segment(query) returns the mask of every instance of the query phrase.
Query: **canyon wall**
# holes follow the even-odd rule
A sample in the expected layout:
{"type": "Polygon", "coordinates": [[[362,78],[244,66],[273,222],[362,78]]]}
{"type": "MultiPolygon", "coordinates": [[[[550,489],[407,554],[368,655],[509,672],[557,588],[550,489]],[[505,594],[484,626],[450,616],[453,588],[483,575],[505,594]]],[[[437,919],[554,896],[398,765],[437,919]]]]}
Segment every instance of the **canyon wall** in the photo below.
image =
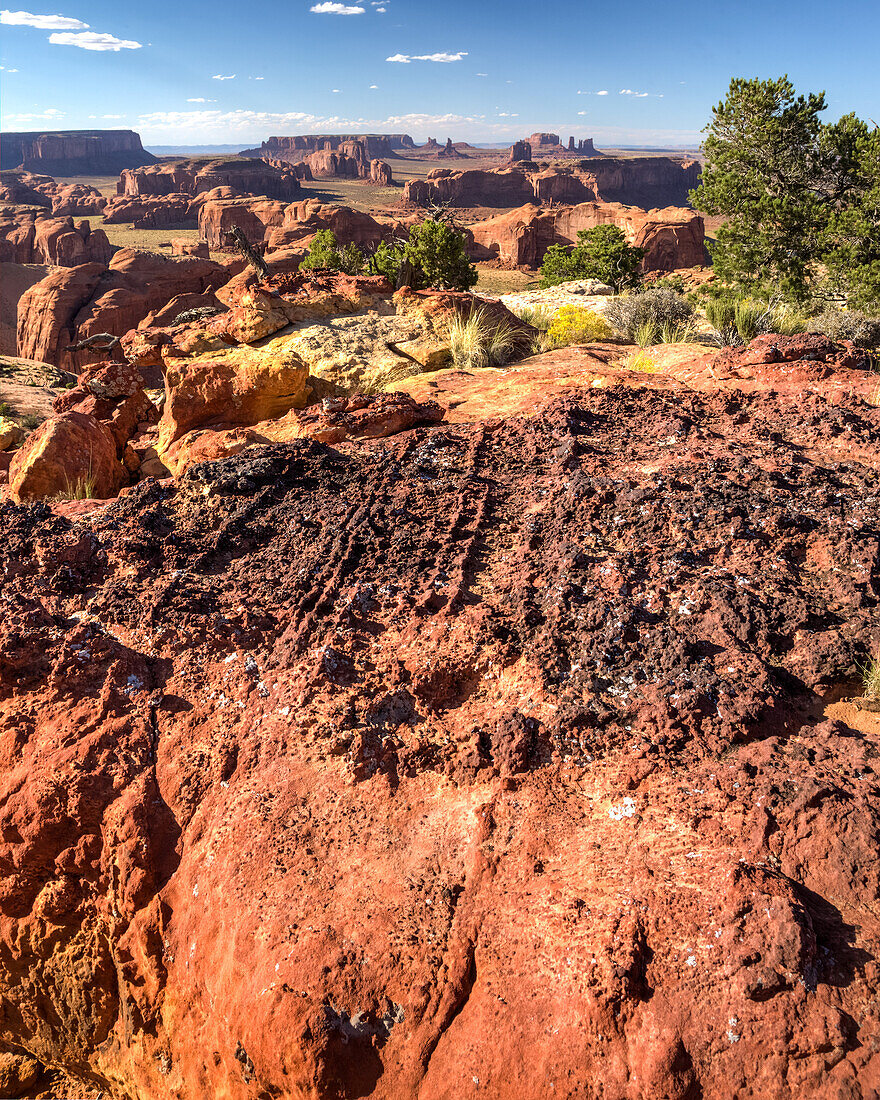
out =
{"type": "Polygon", "coordinates": [[[396,156],[396,150],[416,148],[413,139],[408,134],[322,135],[272,136],[258,148],[241,151],[240,156],[279,160],[296,163],[302,160],[311,153],[323,150],[337,151],[340,146],[353,141],[363,142],[369,159],[383,159],[396,156]]]}
{"type": "Polygon", "coordinates": [[[299,197],[301,192],[299,177],[310,178],[308,173],[294,171],[288,164],[270,164],[258,159],[221,159],[211,160],[189,159],[158,164],[143,168],[123,171],[117,184],[117,195],[131,198],[177,194],[194,195],[207,192],[219,187],[230,187],[242,194],[257,195],[284,201],[290,201],[299,197]]]}
{"type": "Polygon", "coordinates": [[[0,144],[0,169],[22,167],[28,170],[53,175],[114,175],[125,169],[156,163],[156,158],[142,147],[140,135],[130,130],[96,130],[90,131],[22,132],[4,132],[0,144]]]}

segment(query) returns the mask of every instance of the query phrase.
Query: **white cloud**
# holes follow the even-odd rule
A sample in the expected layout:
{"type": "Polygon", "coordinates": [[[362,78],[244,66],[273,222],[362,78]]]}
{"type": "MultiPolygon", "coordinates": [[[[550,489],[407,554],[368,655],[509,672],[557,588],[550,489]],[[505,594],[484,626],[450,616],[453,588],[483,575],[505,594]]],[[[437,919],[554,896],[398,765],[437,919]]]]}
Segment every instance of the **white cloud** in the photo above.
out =
{"type": "Polygon", "coordinates": [[[475,74],[478,77],[487,77],[488,74],[480,72],[475,74]]]}
{"type": "Polygon", "coordinates": [[[374,84],[371,84],[369,87],[370,90],[374,90],[378,89],[378,86],[374,84]]]}
{"type": "Polygon", "coordinates": [[[606,96],[610,93],[606,90],[600,90],[596,92],[596,95],[601,96],[606,96]]]}
{"type": "Polygon", "coordinates": [[[333,88],[335,89],[332,89],[332,94],[341,94],[341,90],[337,88],[333,88]]]}
{"type": "Polygon", "coordinates": [[[663,98],[663,94],[654,94],[646,92],[640,92],[629,89],[621,89],[619,93],[621,95],[627,95],[636,98],[646,98],[650,97],[657,98],[663,98]]]}
{"type": "Polygon", "coordinates": [[[192,98],[188,98],[185,102],[192,103],[210,103],[217,101],[213,99],[208,99],[204,97],[196,97],[192,98]]]}
{"type": "Polygon", "coordinates": [[[65,117],[65,113],[59,109],[53,108],[48,108],[43,113],[21,114],[14,114],[4,117],[4,124],[11,122],[27,122],[44,120],[51,121],[56,121],[65,117]]]}
{"type": "Polygon", "coordinates": [[[122,120],[127,116],[120,114],[106,114],[100,117],[105,120],[122,120]]]}
{"type": "Polygon", "coordinates": [[[68,30],[87,29],[90,25],[77,19],[58,15],[37,15],[24,11],[17,11],[1,10],[0,15],[0,24],[23,26],[28,26],[43,30],[68,30]]]}
{"type": "Polygon", "coordinates": [[[518,113],[499,112],[499,117],[504,118],[517,118],[519,117],[518,113]]]}
{"type": "Polygon", "coordinates": [[[259,76],[251,78],[257,81],[263,81],[265,78],[262,76],[259,76]]]}
{"type": "Polygon", "coordinates": [[[221,81],[231,80],[236,78],[236,74],[226,75],[218,75],[220,74],[212,76],[212,79],[216,80],[221,81]]]}
{"type": "Polygon", "coordinates": [[[583,116],[588,114],[588,112],[584,110],[582,110],[577,112],[579,116],[583,116]]]}
{"type": "Polygon", "coordinates": [[[386,62],[391,62],[408,64],[413,61],[423,61],[441,63],[450,63],[459,61],[468,55],[466,51],[454,53],[441,52],[427,55],[410,55],[396,54],[386,58],[386,62]]]}
{"type": "Polygon", "coordinates": [[[7,68],[4,66],[0,65],[0,71],[4,71],[11,74],[19,72],[18,68],[7,68]]]}
{"type": "Polygon", "coordinates": [[[326,1],[313,6],[309,9],[312,13],[321,14],[354,15],[364,14],[366,9],[359,5],[350,5],[342,3],[326,1]]]}
{"type": "Polygon", "coordinates": [[[388,10],[383,6],[375,6],[375,12],[378,13],[384,13],[388,10]]]}
{"type": "Polygon", "coordinates": [[[91,51],[103,52],[107,51],[118,52],[124,49],[142,49],[142,44],[133,40],[123,40],[109,34],[86,31],[76,33],[66,32],[54,33],[49,36],[49,43],[55,45],[72,46],[91,51]]]}

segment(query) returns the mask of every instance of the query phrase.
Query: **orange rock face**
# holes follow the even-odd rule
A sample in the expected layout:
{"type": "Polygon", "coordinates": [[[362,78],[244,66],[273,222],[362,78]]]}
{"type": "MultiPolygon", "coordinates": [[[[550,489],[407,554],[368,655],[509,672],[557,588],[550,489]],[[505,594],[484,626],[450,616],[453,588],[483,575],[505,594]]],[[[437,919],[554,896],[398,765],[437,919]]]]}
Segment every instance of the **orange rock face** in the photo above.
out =
{"type": "Polygon", "coordinates": [[[475,255],[482,260],[493,256],[518,265],[538,267],[548,247],[554,244],[572,245],[576,243],[578,231],[604,224],[618,225],[630,242],[646,250],[643,271],[670,271],[677,268],[701,266],[706,262],[703,219],[691,210],[676,208],[647,211],[614,203],[585,202],[574,206],[543,208],[531,204],[469,226],[476,244],[475,255]]]}
{"type": "Polygon", "coordinates": [[[102,229],[92,230],[88,220],[75,224],[72,218],[49,217],[34,211],[8,207],[5,217],[0,211],[0,260],[25,264],[36,263],[70,267],[92,262],[108,263],[114,250],[102,229]]]}
{"type": "Polygon", "coordinates": [[[134,249],[121,249],[114,255],[106,269],[90,264],[55,273],[29,288],[20,298],[18,312],[18,346],[20,355],[52,363],[65,369],[76,371],[85,364],[106,357],[105,352],[67,351],[67,345],[101,333],[121,336],[155,310],[166,307],[171,300],[183,294],[202,295],[228,282],[231,272],[221,265],[199,257],[166,257],[134,249]]]}
{"type": "Polygon", "coordinates": [[[299,439],[192,466],[177,483],[145,482],[108,507],[72,518],[4,503],[0,565],[0,928],[3,1043],[71,1076],[70,1098],[98,1091],[167,1100],[258,1097],[471,1100],[778,1097],[782,1100],[865,1098],[880,1090],[878,979],[880,725],[876,711],[838,700],[859,693],[857,664],[878,646],[876,497],[880,412],[857,396],[651,387],[572,388],[526,413],[425,426],[370,444],[299,439]]]}
{"type": "Polygon", "coordinates": [[[84,411],[70,411],[51,418],[34,431],[13,458],[9,470],[9,493],[15,501],[42,499],[59,495],[69,497],[75,494],[104,498],[115,496],[127,479],[123,467],[117,457],[117,443],[109,427],[84,411]]]}

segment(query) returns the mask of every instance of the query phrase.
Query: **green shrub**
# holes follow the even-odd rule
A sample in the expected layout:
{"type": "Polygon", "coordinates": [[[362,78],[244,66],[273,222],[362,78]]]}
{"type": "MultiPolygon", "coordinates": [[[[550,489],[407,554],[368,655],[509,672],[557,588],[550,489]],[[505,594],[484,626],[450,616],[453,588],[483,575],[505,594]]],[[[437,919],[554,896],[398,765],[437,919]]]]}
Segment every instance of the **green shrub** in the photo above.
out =
{"type": "Polygon", "coordinates": [[[335,234],[330,230],[321,230],[316,235],[305,258],[300,262],[300,270],[332,269],[351,275],[360,274],[364,267],[364,258],[362,253],[352,242],[340,249],[335,234]]]}
{"type": "Polygon", "coordinates": [[[601,225],[588,230],[580,230],[577,235],[577,243],[571,250],[557,244],[548,248],[542,264],[540,286],[547,287],[578,279],[595,278],[613,287],[617,291],[638,286],[641,281],[639,267],[645,254],[643,249],[629,245],[622,230],[612,225],[601,225]]]}
{"type": "Polygon", "coordinates": [[[606,320],[616,332],[628,340],[638,342],[637,335],[649,343],[658,343],[665,326],[688,326],[694,316],[694,307],[684,298],[673,290],[665,289],[652,289],[618,298],[609,304],[604,314],[606,320]]]}
{"type": "Polygon", "coordinates": [[[551,348],[609,340],[614,336],[606,320],[596,312],[587,308],[572,306],[564,306],[558,310],[547,331],[548,343],[551,348]]]}
{"type": "Polygon", "coordinates": [[[33,430],[40,426],[43,422],[43,418],[36,414],[25,414],[18,418],[19,426],[27,430],[33,430]]]}
{"type": "Polygon", "coordinates": [[[393,285],[397,285],[403,265],[407,262],[412,265],[411,285],[416,289],[435,288],[439,289],[468,290],[476,284],[478,277],[476,269],[468,259],[466,249],[467,240],[463,233],[448,223],[428,219],[412,228],[407,241],[391,243],[381,242],[368,263],[368,272],[386,277],[393,285]]]}
{"type": "Polygon", "coordinates": [[[872,317],[858,311],[827,309],[809,322],[809,331],[825,334],[834,341],[851,340],[856,346],[872,350],[880,347],[880,317],[872,317]]]}

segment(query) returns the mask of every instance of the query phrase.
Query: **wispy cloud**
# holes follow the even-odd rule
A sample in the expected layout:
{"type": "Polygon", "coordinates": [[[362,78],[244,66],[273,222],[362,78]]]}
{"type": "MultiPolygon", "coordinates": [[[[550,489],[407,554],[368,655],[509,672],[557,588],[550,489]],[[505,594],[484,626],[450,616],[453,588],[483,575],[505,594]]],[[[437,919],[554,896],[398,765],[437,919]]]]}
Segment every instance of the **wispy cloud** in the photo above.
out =
{"type": "Polygon", "coordinates": [[[631,96],[635,98],[646,98],[650,97],[655,98],[662,98],[664,97],[662,93],[656,94],[645,92],[641,92],[630,89],[621,89],[619,93],[621,95],[631,96]]]}
{"type": "Polygon", "coordinates": [[[71,46],[91,51],[106,52],[104,51],[118,52],[124,49],[142,49],[142,44],[136,41],[120,39],[110,34],[86,31],[77,33],[67,32],[52,33],[49,37],[49,43],[54,45],[71,46]]]}
{"type": "Polygon", "coordinates": [[[67,30],[88,29],[89,24],[77,19],[59,15],[38,15],[23,11],[1,10],[0,15],[0,24],[23,26],[27,26],[43,30],[67,30]]]}
{"type": "Polygon", "coordinates": [[[366,9],[359,5],[352,5],[326,0],[326,2],[319,3],[313,6],[309,10],[313,13],[320,14],[351,15],[365,14],[366,9]]]}
{"type": "Polygon", "coordinates": [[[199,103],[199,104],[216,102],[216,100],[203,97],[194,97],[192,98],[188,98],[185,102],[192,103],[199,103]]]}
{"type": "Polygon", "coordinates": [[[236,74],[226,75],[222,75],[218,74],[213,76],[212,79],[220,81],[232,80],[236,78],[236,74]]]}
{"type": "Polygon", "coordinates": [[[589,95],[606,96],[610,93],[605,89],[592,92],[585,92],[580,90],[576,93],[579,95],[589,95]]]}
{"type": "Polygon", "coordinates": [[[442,63],[450,63],[459,61],[468,56],[467,51],[453,53],[441,52],[425,55],[412,55],[396,54],[386,58],[387,62],[408,64],[414,61],[420,61],[442,63]]]}
{"type": "Polygon", "coordinates": [[[8,68],[5,66],[0,65],[0,70],[12,74],[20,71],[16,68],[8,68]]]}
{"type": "Polygon", "coordinates": [[[37,121],[57,121],[65,117],[65,113],[59,109],[55,108],[49,108],[41,113],[17,114],[8,115],[4,117],[4,124],[37,121]]]}

